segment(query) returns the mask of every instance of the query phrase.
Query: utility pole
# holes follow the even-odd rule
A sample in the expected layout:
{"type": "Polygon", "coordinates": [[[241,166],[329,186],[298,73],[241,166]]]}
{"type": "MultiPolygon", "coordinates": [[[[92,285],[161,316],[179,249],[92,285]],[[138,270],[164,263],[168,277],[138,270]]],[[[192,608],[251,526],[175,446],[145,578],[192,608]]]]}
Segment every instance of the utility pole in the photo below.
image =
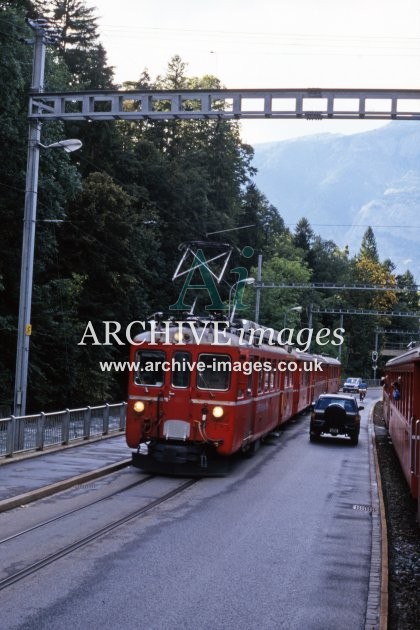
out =
{"type": "MultiPolygon", "coordinates": [[[[342,353],[342,347],[341,343],[338,347],[338,359],[341,363],[342,353]]],[[[342,330],[343,328],[343,313],[341,313],[340,316],[340,324],[339,326],[342,330]]]]}
{"type": "MultiPolygon", "coordinates": [[[[29,352],[29,343],[32,330],[31,323],[31,310],[35,235],[36,223],[40,142],[41,138],[41,122],[35,118],[30,118],[29,123],[26,181],[21,268],[21,277],[19,307],[17,351],[16,364],[14,403],[14,416],[26,415],[26,404],[29,352]]],[[[58,39],[57,31],[50,27],[47,20],[42,18],[27,21],[34,32],[34,39],[27,42],[34,45],[33,68],[32,74],[31,93],[42,93],[44,86],[45,56],[46,44],[56,43],[58,39]]]]}
{"type": "MultiPolygon", "coordinates": [[[[260,310],[261,288],[257,286],[256,293],[255,318],[256,323],[260,322],[259,321],[260,310]]],[[[259,254],[258,256],[257,283],[261,283],[262,273],[262,254],[259,254]]]]}
{"type": "Polygon", "coordinates": [[[375,332],[375,345],[374,350],[372,353],[372,361],[373,375],[373,379],[376,380],[377,363],[378,357],[378,336],[379,334],[377,329],[375,332]]]}

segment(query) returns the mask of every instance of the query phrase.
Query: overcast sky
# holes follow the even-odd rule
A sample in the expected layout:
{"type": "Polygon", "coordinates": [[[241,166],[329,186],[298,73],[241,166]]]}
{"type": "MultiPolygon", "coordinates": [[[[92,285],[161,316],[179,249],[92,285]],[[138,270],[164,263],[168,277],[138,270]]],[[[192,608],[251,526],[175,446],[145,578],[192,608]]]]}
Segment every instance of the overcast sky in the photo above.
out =
{"type": "MultiPolygon", "coordinates": [[[[100,38],[108,53],[108,61],[115,69],[116,81],[137,80],[144,69],[148,69],[152,77],[165,73],[167,63],[174,54],[179,54],[188,65],[188,76],[216,75],[227,88],[285,88],[289,87],[360,88],[420,88],[420,0],[300,0],[296,2],[288,0],[158,0],[87,0],[87,5],[95,7],[99,18],[100,38]]],[[[358,121],[241,121],[243,140],[252,144],[319,132],[354,133],[365,131],[379,124],[358,121]]]]}

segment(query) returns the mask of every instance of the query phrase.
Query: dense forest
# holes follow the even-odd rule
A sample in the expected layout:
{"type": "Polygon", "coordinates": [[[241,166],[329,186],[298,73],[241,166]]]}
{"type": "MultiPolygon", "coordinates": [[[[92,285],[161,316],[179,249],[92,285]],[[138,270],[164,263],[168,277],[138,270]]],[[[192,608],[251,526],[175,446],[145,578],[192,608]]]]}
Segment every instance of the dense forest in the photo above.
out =
{"type": "MultiPolygon", "coordinates": [[[[123,328],[132,321],[144,320],[155,311],[166,311],[178,298],[183,281],[171,279],[180,259],[180,245],[188,241],[225,241],[234,248],[230,267],[246,266],[255,278],[258,255],[262,255],[262,281],[280,283],[344,283],[387,284],[404,290],[400,292],[341,291],[298,289],[268,289],[261,292],[260,323],[279,329],[286,320],[289,327],[307,326],[311,316],[314,329],[340,327],[340,316],[315,311],[341,308],[409,311],[418,309],[418,296],[411,272],[396,276],[392,260],[380,260],[372,228],[367,229],[356,256],[317,235],[303,216],[293,232],[286,227],[278,209],[254,185],[253,149],[241,141],[239,123],[220,120],[162,121],[47,122],[42,127],[42,142],[46,145],[64,138],[80,138],[83,148],[72,155],[56,150],[42,151],[40,163],[30,353],[28,410],[46,410],[124,400],[127,376],[100,372],[98,361],[127,359],[128,345],[78,345],[89,321],[101,332],[104,321],[118,321],[123,328]],[[244,246],[254,254],[245,261],[241,256],[244,246]]],[[[0,69],[2,112],[0,123],[1,183],[0,210],[0,408],[9,413],[13,398],[28,127],[27,108],[32,69],[32,33],[25,18],[47,17],[61,32],[57,45],[47,47],[45,91],[115,89],[113,74],[99,36],[95,10],[82,0],[0,0],[0,31],[2,58],[0,69]]],[[[377,327],[410,331],[418,327],[417,319],[358,316],[344,318],[345,338],[341,351],[344,372],[366,377],[372,376],[371,354],[377,327]]],[[[174,53],[161,75],[152,79],[146,70],[118,89],[145,89],[222,88],[217,76],[188,77],[188,65],[174,53]]],[[[247,286],[245,295],[249,308],[242,315],[254,319],[255,289],[247,286]]],[[[219,289],[226,301],[235,278],[231,276],[219,289]]],[[[327,345],[312,350],[337,356],[337,346],[327,345]]]]}

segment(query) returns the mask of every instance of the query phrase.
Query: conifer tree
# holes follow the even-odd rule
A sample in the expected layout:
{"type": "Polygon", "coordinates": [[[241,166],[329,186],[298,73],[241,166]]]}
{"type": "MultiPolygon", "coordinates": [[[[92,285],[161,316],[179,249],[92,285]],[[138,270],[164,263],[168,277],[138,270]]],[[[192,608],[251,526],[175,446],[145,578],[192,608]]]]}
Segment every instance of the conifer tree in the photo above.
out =
{"type": "Polygon", "coordinates": [[[94,14],[95,10],[93,7],[88,7],[84,0],[35,0],[35,4],[38,14],[48,19],[59,28],[60,33],[59,48],[60,54],[65,61],[71,76],[71,82],[69,86],[74,89],[103,89],[112,87],[113,71],[107,64],[105,49],[99,41],[97,18],[94,14]]]}
{"type": "Polygon", "coordinates": [[[379,258],[376,240],[374,233],[370,225],[365,232],[362,239],[360,250],[358,256],[359,260],[365,257],[368,258],[374,262],[378,262],[379,258]]]}

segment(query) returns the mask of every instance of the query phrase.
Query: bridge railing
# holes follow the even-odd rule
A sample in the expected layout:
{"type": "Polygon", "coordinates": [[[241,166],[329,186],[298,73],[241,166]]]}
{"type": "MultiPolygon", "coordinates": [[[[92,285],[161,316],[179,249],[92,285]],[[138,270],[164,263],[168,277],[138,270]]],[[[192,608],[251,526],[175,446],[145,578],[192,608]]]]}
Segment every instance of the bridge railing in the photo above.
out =
{"type": "Polygon", "coordinates": [[[11,416],[0,419],[0,456],[8,457],[21,452],[33,450],[41,450],[50,446],[65,445],[78,440],[88,440],[104,435],[121,432],[125,429],[126,408],[127,404],[123,402],[119,403],[73,409],[68,409],[60,411],[21,416],[11,416]]]}

